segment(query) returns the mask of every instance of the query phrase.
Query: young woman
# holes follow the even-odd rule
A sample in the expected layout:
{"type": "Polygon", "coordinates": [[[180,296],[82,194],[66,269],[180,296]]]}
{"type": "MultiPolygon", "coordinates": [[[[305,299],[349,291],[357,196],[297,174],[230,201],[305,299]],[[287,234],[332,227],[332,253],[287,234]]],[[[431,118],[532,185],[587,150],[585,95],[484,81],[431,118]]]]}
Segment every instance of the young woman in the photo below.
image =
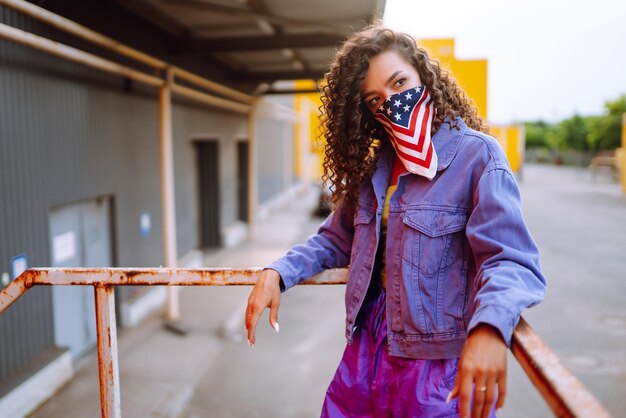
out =
{"type": "Polygon", "coordinates": [[[338,52],[327,75],[323,95],[326,148],[325,177],[331,184],[336,208],[316,234],[265,269],[249,296],[245,322],[250,346],[254,344],[257,320],[266,307],[270,307],[270,323],[276,330],[280,292],[325,269],[349,266],[349,276],[345,294],[347,345],[337,371],[328,388],[322,412],[323,417],[489,417],[504,404],[506,391],[506,351],[522,310],[541,301],[546,283],[540,269],[538,251],[523,221],[518,187],[503,152],[455,81],[408,36],[375,24],[350,38],[338,52]]]}

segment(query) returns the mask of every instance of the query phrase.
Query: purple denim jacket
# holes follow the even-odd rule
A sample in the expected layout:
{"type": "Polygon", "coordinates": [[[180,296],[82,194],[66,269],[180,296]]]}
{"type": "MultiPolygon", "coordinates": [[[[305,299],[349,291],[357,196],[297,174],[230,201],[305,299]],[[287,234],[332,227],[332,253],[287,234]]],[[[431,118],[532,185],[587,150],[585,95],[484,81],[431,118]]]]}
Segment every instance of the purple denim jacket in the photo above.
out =
{"type": "MultiPolygon", "coordinates": [[[[498,328],[508,346],[522,310],[541,302],[547,285],[540,269],[538,250],[523,220],[520,196],[517,184],[502,150],[492,137],[469,128],[461,119],[457,118],[459,130],[444,122],[432,139],[438,156],[438,172],[433,180],[408,173],[402,174],[390,202],[386,247],[387,285],[386,311],[390,354],[409,358],[436,359],[459,357],[468,332],[482,322],[498,328]]],[[[382,210],[394,155],[394,149],[388,146],[381,152],[373,177],[361,185],[356,213],[339,206],[304,244],[295,246],[283,257],[268,266],[281,274],[283,291],[326,269],[350,266],[346,294],[346,338],[350,344],[357,324],[356,318],[362,306],[371,279],[380,232],[382,210]]]]}

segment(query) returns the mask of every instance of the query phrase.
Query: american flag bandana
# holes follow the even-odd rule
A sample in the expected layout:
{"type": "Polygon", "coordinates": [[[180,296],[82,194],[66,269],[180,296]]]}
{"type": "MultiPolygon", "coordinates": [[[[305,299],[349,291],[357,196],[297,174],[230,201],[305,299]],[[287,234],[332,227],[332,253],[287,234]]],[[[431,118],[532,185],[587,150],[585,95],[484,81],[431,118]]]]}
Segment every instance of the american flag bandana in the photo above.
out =
{"type": "Polygon", "coordinates": [[[408,171],[412,173],[424,176],[430,180],[434,178],[437,168],[437,156],[431,140],[431,127],[435,111],[433,102],[426,86],[418,86],[389,96],[381,106],[374,114],[375,118],[381,123],[388,134],[398,156],[408,171]]]}

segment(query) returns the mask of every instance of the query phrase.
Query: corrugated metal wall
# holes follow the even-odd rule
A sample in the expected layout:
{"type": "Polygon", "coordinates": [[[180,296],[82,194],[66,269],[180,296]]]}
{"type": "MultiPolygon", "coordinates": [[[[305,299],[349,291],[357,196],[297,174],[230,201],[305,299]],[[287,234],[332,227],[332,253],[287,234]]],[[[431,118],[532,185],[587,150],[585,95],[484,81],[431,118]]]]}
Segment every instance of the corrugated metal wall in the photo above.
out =
{"type": "MultiPolygon", "coordinates": [[[[34,224],[31,220],[42,216],[42,208],[29,198],[32,194],[45,192],[43,169],[39,161],[47,150],[38,147],[37,153],[33,153],[33,144],[28,141],[15,139],[24,130],[37,130],[36,136],[41,134],[31,119],[20,116],[28,98],[26,92],[26,80],[17,76],[9,67],[16,67],[32,60],[32,55],[17,56],[18,48],[0,40],[0,194],[0,272],[11,272],[11,258],[25,252],[31,265],[41,265],[48,261],[47,233],[41,234],[38,230],[47,226],[34,224]]],[[[38,355],[53,345],[51,289],[39,288],[33,290],[0,317],[0,382],[5,381],[22,366],[29,363],[38,355]]],[[[26,28],[26,19],[0,6],[0,22],[26,28]]],[[[43,207],[43,218],[47,217],[46,207],[43,207]]]]}
{"type": "MultiPolygon", "coordinates": [[[[129,85],[123,80],[16,45],[0,40],[0,273],[10,270],[11,256],[26,253],[31,267],[50,265],[48,211],[50,207],[102,195],[113,195],[115,215],[115,261],[120,266],[159,266],[162,262],[161,221],[157,98],[155,90],[129,85]],[[149,212],[153,231],[146,238],[140,234],[140,215],[149,212]]],[[[246,139],[247,118],[177,101],[174,107],[175,170],[179,256],[196,247],[198,221],[196,167],[192,139],[215,139],[220,141],[220,163],[222,210],[221,225],[227,226],[236,220],[236,140],[246,139]]],[[[10,381],[13,374],[54,345],[50,288],[35,288],[0,317],[0,387],[10,381]]],[[[16,13],[0,6],[0,22],[61,40],[63,36],[16,13]]]]}

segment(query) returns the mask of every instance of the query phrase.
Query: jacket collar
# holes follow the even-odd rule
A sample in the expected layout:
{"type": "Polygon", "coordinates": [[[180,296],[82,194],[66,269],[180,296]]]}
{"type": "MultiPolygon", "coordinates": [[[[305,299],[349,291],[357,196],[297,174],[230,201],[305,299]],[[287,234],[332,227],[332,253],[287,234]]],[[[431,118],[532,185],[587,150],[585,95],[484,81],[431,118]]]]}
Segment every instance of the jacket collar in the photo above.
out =
{"type": "Polygon", "coordinates": [[[460,116],[453,119],[446,118],[433,137],[432,140],[438,159],[438,164],[437,171],[442,171],[448,167],[456,155],[460,142],[468,127],[460,116]],[[450,120],[453,125],[458,124],[458,129],[450,126],[450,120]]]}
{"type": "MultiPolygon", "coordinates": [[[[446,118],[437,132],[433,135],[432,140],[438,158],[437,171],[442,171],[448,167],[454,158],[458,149],[461,140],[465,133],[467,126],[460,116],[454,119],[446,118]],[[453,124],[457,123],[459,130],[455,127],[451,128],[449,121],[453,124]]],[[[382,175],[387,176],[391,168],[395,151],[391,145],[387,144],[382,150],[376,165],[377,167],[376,171],[382,171],[382,175]]]]}

